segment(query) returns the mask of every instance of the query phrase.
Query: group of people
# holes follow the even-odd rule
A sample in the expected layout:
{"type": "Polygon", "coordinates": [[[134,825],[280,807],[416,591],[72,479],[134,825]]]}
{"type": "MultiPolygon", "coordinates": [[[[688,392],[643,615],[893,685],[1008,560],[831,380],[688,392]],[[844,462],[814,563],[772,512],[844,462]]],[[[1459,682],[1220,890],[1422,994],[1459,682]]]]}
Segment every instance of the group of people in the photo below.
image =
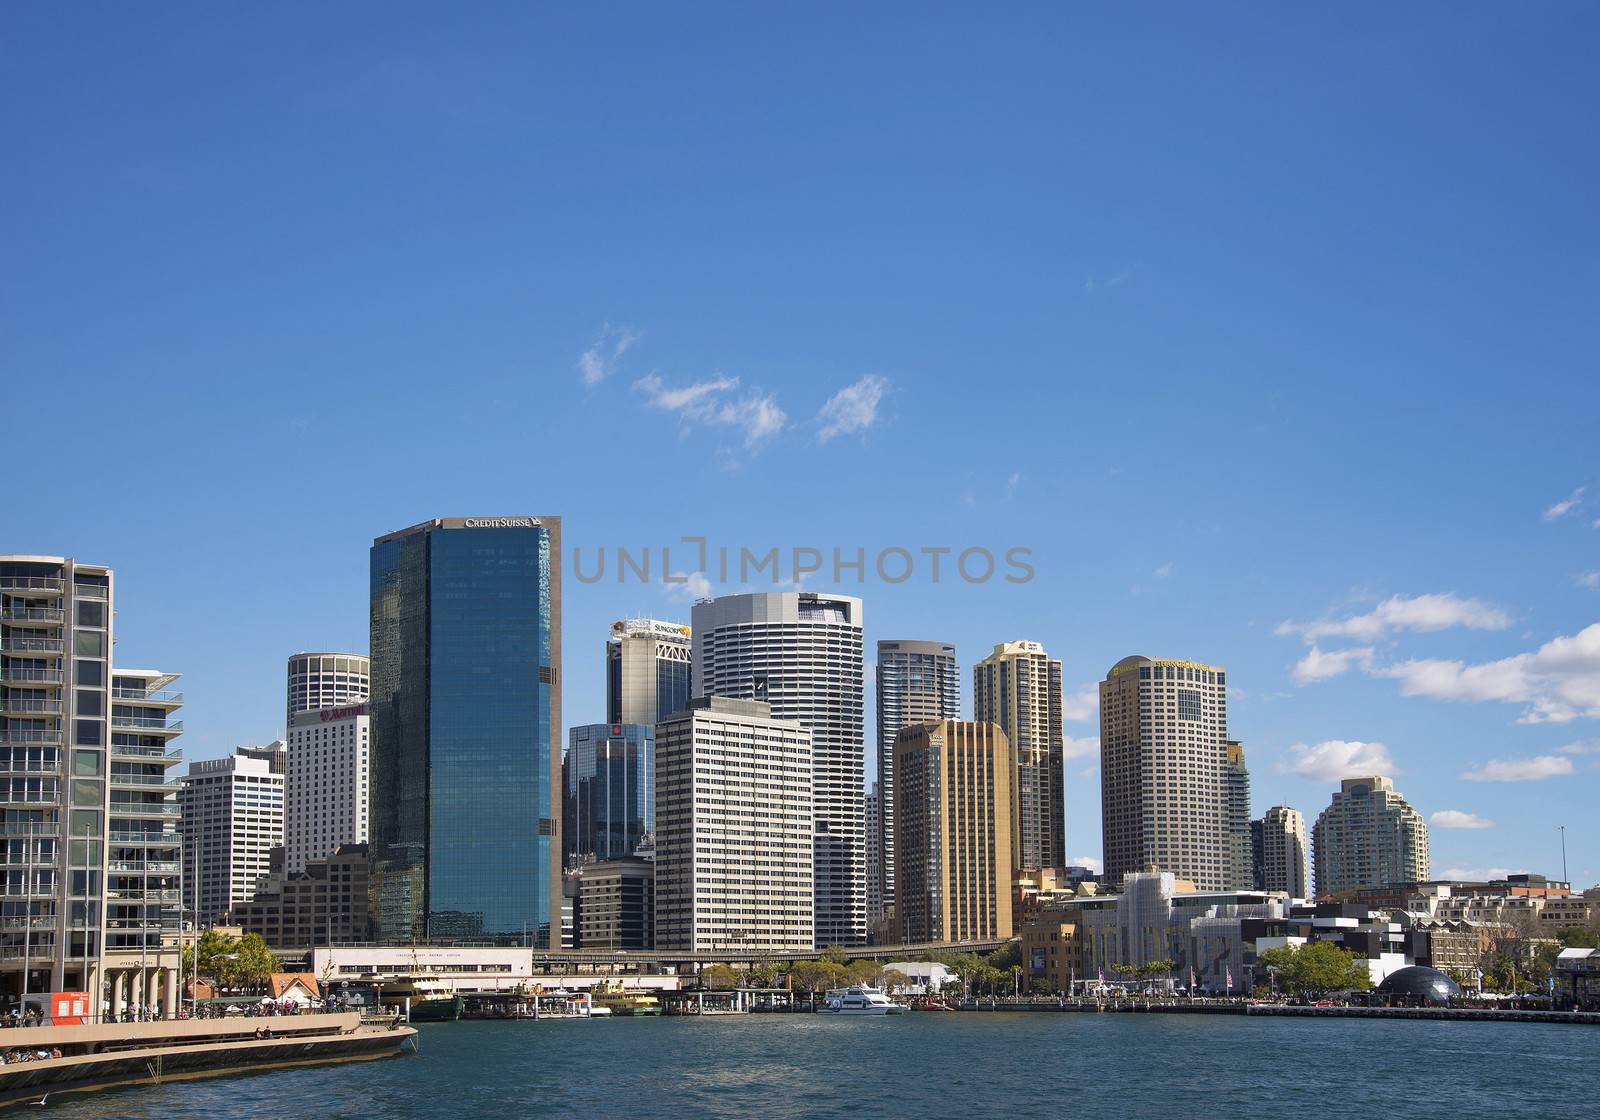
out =
{"type": "Polygon", "coordinates": [[[43,1025],[43,1015],[38,1009],[30,1007],[26,1011],[14,1009],[0,1016],[0,1027],[30,1027],[43,1025]]]}
{"type": "Polygon", "coordinates": [[[0,1065],[5,1065],[45,1060],[63,1057],[62,1051],[58,1048],[47,1048],[30,1049],[14,1048],[0,1054],[0,1065]]]}
{"type": "Polygon", "coordinates": [[[154,1009],[146,1005],[129,1006],[124,1008],[116,1020],[124,1023],[143,1022],[153,1022],[159,1018],[154,1009]]]}

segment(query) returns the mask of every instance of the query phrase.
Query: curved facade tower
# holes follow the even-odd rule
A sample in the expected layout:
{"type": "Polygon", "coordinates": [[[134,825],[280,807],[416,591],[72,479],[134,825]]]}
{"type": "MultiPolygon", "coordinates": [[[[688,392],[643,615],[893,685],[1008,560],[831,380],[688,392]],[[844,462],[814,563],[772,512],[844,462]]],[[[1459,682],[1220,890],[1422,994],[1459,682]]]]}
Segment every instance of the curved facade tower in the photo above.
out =
{"type": "Polygon", "coordinates": [[[347,652],[302,652],[289,656],[287,666],[287,698],[286,721],[292,723],[295,714],[331,707],[344,707],[363,703],[368,699],[370,687],[370,664],[368,656],[347,652]]]}

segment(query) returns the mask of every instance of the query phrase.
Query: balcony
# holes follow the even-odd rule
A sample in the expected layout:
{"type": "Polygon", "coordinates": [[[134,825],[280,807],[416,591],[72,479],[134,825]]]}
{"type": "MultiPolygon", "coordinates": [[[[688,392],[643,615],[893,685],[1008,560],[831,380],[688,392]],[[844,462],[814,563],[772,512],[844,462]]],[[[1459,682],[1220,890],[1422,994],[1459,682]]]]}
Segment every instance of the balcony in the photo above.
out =
{"type": "Polygon", "coordinates": [[[181,842],[181,836],[178,832],[144,831],[113,831],[109,833],[108,841],[112,846],[135,847],[162,847],[169,848],[178,847],[181,842]]]}
{"type": "Polygon", "coordinates": [[[0,684],[28,686],[60,686],[63,682],[63,672],[58,669],[44,669],[15,666],[0,667],[0,684]]]}
{"type": "Polygon", "coordinates": [[[175,749],[170,751],[163,745],[134,745],[111,743],[110,752],[113,759],[126,759],[161,762],[165,765],[174,765],[182,760],[182,749],[175,749]]]}
{"type": "Polygon", "coordinates": [[[181,779],[177,777],[169,778],[163,775],[134,774],[121,774],[113,772],[110,777],[111,787],[169,789],[175,791],[180,787],[181,779]]]}
{"type": "Polygon", "coordinates": [[[182,732],[182,721],[169,722],[163,717],[142,717],[112,714],[111,725],[113,731],[135,732],[141,734],[153,734],[176,735],[182,732]]]}
{"type": "Polygon", "coordinates": [[[54,760],[13,760],[9,762],[0,762],[0,774],[11,775],[36,774],[60,774],[62,767],[62,761],[58,758],[54,760]]]}
{"type": "Polygon", "coordinates": [[[140,873],[177,874],[180,870],[180,863],[176,861],[146,860],[111,860],[109,864],[110,873],[140,873]]]}
{"type": "Polygon", "coordinates": [[[56,577],[12,576],[0,576],[0,591],[13,594],[58,595],[64,591],[64,580],[56,577]]]}
{"type": "Polygon", "coordinates": [[[59,729],[53,730],[10,730],[0,731],[0,745],[41,744],[60,746],[63,741],[63,731],[59,729]]]}
{"type": "Polygon", "coordinates": [[[177,904],[180,900],[179,892],[175,890],[139,890],[107,890],[106,895],[107,903],[152,902],[177,904]]]}
{"type": "Polygon", "coordinates": [[[42,638],[12,633],[5,636],[0,636],[0,652],[16,655],[41,656],[60,656],[64,651],[64,640],[54,638],[42,638]]]}
{"type": "Polygon", "coordinates": [[[62,822],[34,822],[30,821],[14,822],[7,821],[0,824],[0,835],[8,837],[59,837],[62,832],[62,822]]]}
{"type": "Polygon", "coordinates": [[[110,814],[112,818],[127,817],[157,817],[178,818],[181,814],[181,807],[175,802],[155,802],[137,803],[113,801],[110,806],[110,814]]]}
{"type": "Polygon", "coordinates": [[[64,611],[57,607],[29,607],[13,606],[0,610],[0,622],[13,625],[60,626],[64,619],[64,611]]]}
{"type": "Polygon", "coordinates": [[[0,699],[0,714],[12,716],[60,716],[63,711],[63,701],[55,699],[43,699],[10,697],[0,699]]]}
{"type": "Polygon", "coordinates": [[[73,594],[79,598],[104,600],[108,598],[109,590],[106,586],[82,583],[74,583],[72,589],[73,594]]]}
{"type": "Polygon", "coordinates": [[[113,701],[155,706],[172,707],[182,706],[184,693],[178,691],[154,690],[150,691],[125,688],[112,688],[113,701]]]}

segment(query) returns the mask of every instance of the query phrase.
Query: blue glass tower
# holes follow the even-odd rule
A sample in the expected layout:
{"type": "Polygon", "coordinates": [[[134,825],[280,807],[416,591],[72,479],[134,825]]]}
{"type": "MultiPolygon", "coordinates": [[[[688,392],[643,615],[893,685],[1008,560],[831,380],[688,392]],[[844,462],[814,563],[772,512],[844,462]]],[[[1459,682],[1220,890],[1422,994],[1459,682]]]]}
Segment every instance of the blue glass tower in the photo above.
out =
{"type": "Polygon", "coordinates": [[[376,539],[370,553],[371,625],[370,898],[376,935],[379,939],[502,938],[551,947],[551,931],[560,929],[560,523],[557,517],[440,518],[376,539]]]}
{"type": "Polygon", "coordinates": [[[569,731],[569,746],[564,763],[566,800],[563,818],[567,867],[576,867],[585,863],[631,857],[647,834],[654,833],[654,725],[645,724],[596,724],[576,726],[569,731]]]}

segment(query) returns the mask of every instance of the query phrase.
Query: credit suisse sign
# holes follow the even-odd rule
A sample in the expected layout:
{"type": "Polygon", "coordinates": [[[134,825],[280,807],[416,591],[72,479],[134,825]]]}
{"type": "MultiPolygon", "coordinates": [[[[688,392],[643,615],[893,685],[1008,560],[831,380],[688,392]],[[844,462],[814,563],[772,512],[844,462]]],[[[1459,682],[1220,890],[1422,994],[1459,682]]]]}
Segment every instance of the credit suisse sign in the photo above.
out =
{"type": "Polygon", "coordinates": [[[527,517],[493,517],[491,518],[464,518],[464,527],[469,529],[480,528],[533,528],[539,525],[538,519],[527,517]]]}

